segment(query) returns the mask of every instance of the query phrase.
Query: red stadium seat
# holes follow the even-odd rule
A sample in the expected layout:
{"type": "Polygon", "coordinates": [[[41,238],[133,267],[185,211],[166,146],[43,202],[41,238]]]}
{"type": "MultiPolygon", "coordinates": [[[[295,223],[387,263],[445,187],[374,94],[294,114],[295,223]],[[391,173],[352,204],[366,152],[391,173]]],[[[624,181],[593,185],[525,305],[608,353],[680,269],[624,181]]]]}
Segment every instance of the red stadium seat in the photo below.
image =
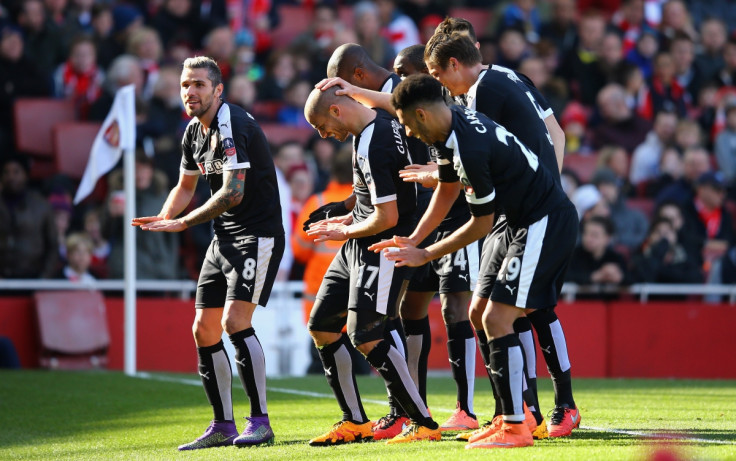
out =
{"type": "Polygon", "coordinates": [[[55,125],[53,131],[54,154],[57,171],[74,179],[81,179],[87,164],[93,142],[101,126],[99,122],[63,122],[55,125]]]}
{"type": "Polygon", "coordinates": [[[74,105],[71,101],[59,99],[35,98],[30,99],[22,98],[16,100],[14,106],[16,149],[20,152],[26,153],[38,157],[45,157],[51,159],[54,153],[52,137],[53,133],[53,128],[56,123],[67,121],[74,121],[76,117],[74,105]]]}
{"type": "Polygon", "coordinates": [[[598,158],[597,154],[584,155],[578,154],[569,154],[564,157],[563,167],[572,170],[576,173],[583,184],[590,182],[597,167],[598,158]]]}
{"type": "Polygon", "coordinates": [[[81,291],[35,292],[34,297],[38,323],[41,354],[40,360],[41,366],[48,368],[77,369],[103,368],[107,363],[107,352],[110,342],[104,299],[100,291],[81,291]]]}
{"type": "Polygon", "coordinates": [[[269,143],[273,146],[278,146],[288,141],[296,141],[306,146],[307,141],[317,132],[311,128],[298,128],[276,123],[261,123],[260,125],[269,143]]]}
{"type": "Polygon", "coordinates": [[[271,32],[272,46],[275,49],[281,49],[286,47],[301,33],[307,29],[312,20],[313,12],[311,8],[306,8],[302,6],[288,5],[281,5],[278,10],[280,21],[277,27],[271,32]]]}
{"type": "Polygon", "coordinates": [[[493,12],[489,9],[474,8],[462,7],[454,7],[449,9],[449,15],[452,17],[464,18],[472,24],[477,37],[482,37],[488,29],[493,17],[493,12]]]}

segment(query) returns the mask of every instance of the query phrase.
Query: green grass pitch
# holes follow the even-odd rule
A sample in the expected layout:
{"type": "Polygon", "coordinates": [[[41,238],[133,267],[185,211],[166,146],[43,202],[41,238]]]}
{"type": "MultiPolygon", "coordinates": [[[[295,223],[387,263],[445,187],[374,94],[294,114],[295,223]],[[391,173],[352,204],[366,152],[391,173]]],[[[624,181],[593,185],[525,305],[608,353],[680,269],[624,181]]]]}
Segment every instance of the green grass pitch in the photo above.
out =
{"type": "MultiPolygon", "coordinates": [[[[464,444],[445,434],[442,441],[387,446],[381,441],[332,447],[308,447],[307,440],[327,430],[341,415],[323,376],[269,380],[268,405],[277,443],[271,446],[250,448],[229,447],[178,453],[176,446],[198,437],[208,424],[212,414],[196,375],[155,374],[129,377],[117,372],[58,372],[54,371],[0,371],[0,460],[221,460],[225,459],[280,460],[425,460],[528,459],[601,460],[682,459],[736,459],[736,381],[574,379],[574,389],[583,424],[571,437],[538,441],[533,447],[507,450],[464,450],[464,444]]],[[[451,377],[432,377],[428,382],[430,409],[440,424],[454,407],[455,391],[451,377]]],[[[378,377],[359,377],[359,385],[368,415],[375,420],[387,411],[385,387],[378,377]]],[[[477,377],[474,409],[482,420],[488,419],[493,408],[488,379],[477,377]]],[[[243,429],[249,403],[236,378],[233,395],[239,430],[243,429]]],[[[552,392],[550,380],[539,379],[541,406],[545,412],[552,408],[552,392]]]]}

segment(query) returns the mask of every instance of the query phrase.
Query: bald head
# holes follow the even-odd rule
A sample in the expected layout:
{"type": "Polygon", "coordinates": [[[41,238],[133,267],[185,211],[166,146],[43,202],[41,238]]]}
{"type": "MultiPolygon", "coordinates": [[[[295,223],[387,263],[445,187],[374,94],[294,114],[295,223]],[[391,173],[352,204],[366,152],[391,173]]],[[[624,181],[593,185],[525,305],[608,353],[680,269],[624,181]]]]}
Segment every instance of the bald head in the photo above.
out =
{"type": "Polygon", "coordinates": [[[309,123],[314,125],[314,121],[320,116],[323,116],[327,114],[331,105],[340,103],[342,99],[350,99],[344,96],[338,96],[335,94],[339,87],[340,86],[334,86],[325,90],[317,89],[313,89],[309,95],[305,105],[304,113],[305,117],[309,123]]]}
{"type": "Polygon", "coordinates": [[[327,78],[339,77],[352,84],[365,88],[376,90],[381,88],[372,88],[377,80],[384,80],[389,72],[376,64],[370,57],[363,47],[354,43],[348,43],[340,46],[334,51],[327,65],[327,78]]]}

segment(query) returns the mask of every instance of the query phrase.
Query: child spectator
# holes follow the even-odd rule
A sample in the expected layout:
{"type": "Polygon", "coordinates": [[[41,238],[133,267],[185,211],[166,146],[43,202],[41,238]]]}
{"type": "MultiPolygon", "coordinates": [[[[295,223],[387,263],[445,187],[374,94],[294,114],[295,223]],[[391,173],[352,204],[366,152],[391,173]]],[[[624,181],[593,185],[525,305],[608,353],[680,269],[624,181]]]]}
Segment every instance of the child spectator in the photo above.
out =
{"type": "Polygon", "coordinates": [[[83,233],[73,233],[68,236],[66,240],[67,256],[67,262],[62,271],[62,277],[73,282],[91,282],[97,280],[89,271],[91,265],[93,248],[93,244],[90,238],[83,233]]]}

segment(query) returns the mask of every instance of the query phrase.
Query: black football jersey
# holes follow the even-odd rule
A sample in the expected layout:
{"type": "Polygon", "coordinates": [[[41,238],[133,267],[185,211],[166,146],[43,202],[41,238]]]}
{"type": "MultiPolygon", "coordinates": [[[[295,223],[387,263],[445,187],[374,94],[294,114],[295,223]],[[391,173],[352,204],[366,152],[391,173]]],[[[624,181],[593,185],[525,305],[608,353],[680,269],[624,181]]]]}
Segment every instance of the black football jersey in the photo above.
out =
{"type": "MultiPolygon", "coordinates": [[[[457,227],[465,222],[469,219],[469,213],[464,199],[460,195],[438,228],[439,230],[443,230],[457,227]]],[[[433,147],[427,145],[417,138],[411,137],[406,138],[413,163],[424,165],[431,161],[436,161],[437,155],[433,147]]],[[[417,202],[416,219],[419,220],[427,209],[433,193],[433,189],[417,184],[417,202]]],[[[381,92],[387,93],[391,93],[402,80],[396,73],[392,73],[382,85],[381,92]]]]}
{"type": "Polygon", "coordinates": [[[493,65],[488,69],[481,72],[478,79],[465,96],[465,106],[482,113],[511,132],[523,143],[539,156],[541,163],[549,169],[556,181],[560,182],[559,170],[552,140],[544,120],[553,113],[547,101],[530,80],[524,75],[502,66],[493,65]]]}
{"type": "Polygon", "coordinates": [[[505,128],[479,112],[455,105],[452,110],[452,122],[450,134],[444,143],[435,144],[439,154],[439,173],[441,181],[452,182],[461,181],[464,187],[465,197],[471,212],[475,217],[495,213],[497,209],[504,211],[510,225],[515,227],[531,225],[568,200],[561,187],[546,168],[541,167],[538,156],[505,128]]]}
{"type": "Polygon", "coordinates": [[[412,163],[402,125],[385,111],[376,108],[376,118],[363,129],[353,140],[353,185],[356,198],[356,203],[352,213],[355,222],[365,221],[374,211],[374,205],[393,201],[397,202],[399,218],[396,226],[377,235],[377,240],[397,235],[408,235],[415,225],[416,187],[414,183],[403,181],[399,176],[399,171],[412,163]]]}
{"type": "Polygon", "coordinates": [[[185,174],[200,174],[204,175],[210,187],[211,195],[221,189],[223,184],[223,171],[227,170],[246,169],[244,196],[241,202],[214,219],[214,229],[217,239],[231,239],[238,236],[247,235],[262,237],[270,237],[284,234],[279,196],[274,164],[267,141],[260,127],[250,114],[239,106],[224,102],[206,133],[202,133],[202,125],[196,117],[190,121],[183,136],[181,170],[185,174]],[[221,130],[227,130],[228,125],[233,137],[222,136],[221,130]]]}

